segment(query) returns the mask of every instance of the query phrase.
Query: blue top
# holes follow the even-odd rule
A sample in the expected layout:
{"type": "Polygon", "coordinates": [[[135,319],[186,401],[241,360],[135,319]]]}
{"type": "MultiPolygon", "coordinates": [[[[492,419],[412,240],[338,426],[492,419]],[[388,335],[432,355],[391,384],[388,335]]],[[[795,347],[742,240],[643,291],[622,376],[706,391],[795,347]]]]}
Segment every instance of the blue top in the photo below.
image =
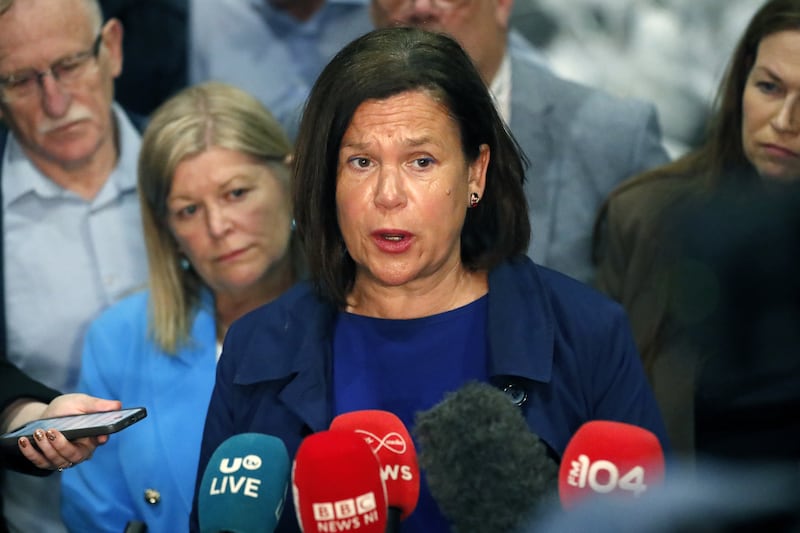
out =
{"type": "Polygon", "coordinates": [[[145,522],[150,533],[177,533],[188,529],[204,415],[213,388],[216,362],[216,329],[211,295],[206,293],[193,321],[188,342],[173,355],[167,354],[154,343],[149,328],[149,291],[141,291],[113,306],[92,323],[85,342],[79,390],[94,395],[121,400],[125,407],[144,406],[147,410],[147,418],[111,437],[108,442],[97,449],[92,459],[64,471],[62,478],[62,517],[70,531],[121,533],[130,520],[145,522]],[[144,494],[149,488],[160,494],[157,502],[149,503],[144,494]]]}
{"type": "MultiPolygon", "coordinates": [[[[466,306],[428,317],[405,320],[378,319],[343,312],[339,313],[334,332],[333,365],[335,415],[365,409],[379,409],[391,412],[398,416],[410,431],[414,426],[414,413],[429,409],[443,399],[445,393],[457,390],[463,383],[471,381],[487,381],[488,344],[485,337],[489,298],[483,297],[466,306]],[[420,375],[438,377],[431,380],[419,380],[420,375]]],[[[404,531],[448,532],[448,524],[429,491],[422,472],[419,500],[415,510],[402,524],[404,531]]]]}
{"type": "MultiPolygon", "coordinates": [[[[562,454],[570,438],[584,422],[595,419],[613,420],[638,425],[655,433],[666,449],[666,434],[660,414],[640,362],[625,314],[621,306],[582,283],[531,262],[527,257],[518,257],[493,269],[489,274],[488,313],[486,327],[489,381],[500,388],[509,388],[528,395],[522,409],[529,426],[555,453],[562,454]]],[[[228,436],[251,431],[274,435],[283,439],[292,458],[305,435],[327,429],[335,414],[333,368],[333,334],[338,311],[330,302],[321,299],[308,283],[300,283],[274,301],[242,317],[231,326],[226,337],[206,421],[198,468],[200,478],[212,453],[228,436]]],[[[293,502],[289,499],[276,532],[299,532],[293,502]]],[[[417,380],[437,380],[441,377],[417,374],[417,380]]],[[[196,493],[191,526],[196,529],[196,493]]]]}

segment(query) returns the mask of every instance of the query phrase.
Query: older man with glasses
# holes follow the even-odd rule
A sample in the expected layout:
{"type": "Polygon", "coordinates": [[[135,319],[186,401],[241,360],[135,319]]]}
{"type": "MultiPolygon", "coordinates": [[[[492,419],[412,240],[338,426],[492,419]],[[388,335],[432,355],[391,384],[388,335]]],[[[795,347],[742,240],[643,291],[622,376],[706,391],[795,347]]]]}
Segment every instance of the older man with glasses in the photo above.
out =
{"type": "MultiPolygon", "coordinates": [[[[129,118],[113,101],[113,82],[122,69],[122,26],[114,18],[104,24],[97,0],[0,0],[0,161],[2,208],[0,299],[0,345],[9,360],[28,375],[54,389],[69,392],[76,388],[84,328],[101,310],[146,281],[146,263],[135,184],[140,135],[129,118]]],[[[64,532],[59,516],[59,477],[37,478],[3,471],[3,514],[11,531],[64,532]]]]}
{"type": "Polygon", "coordinates": [[[655,108],[651,104],[614,97],[598,90],[560,79],[542,64],[542,55],[519,34],[508,28],[514,0],[371,0],[372,17],[376,26],[409,25],[447,33],[457,39],[476,64],[485,82],[489,85],[500,111],[530,162],[526,175],[525,187],[532,227],[532,237],[528,255],[535,261],[586,282],[593,281],[594,271],[591,260],[591,239],[595,216],[606,196],[620,181],[669,160],[662,144],[655,108]]]}

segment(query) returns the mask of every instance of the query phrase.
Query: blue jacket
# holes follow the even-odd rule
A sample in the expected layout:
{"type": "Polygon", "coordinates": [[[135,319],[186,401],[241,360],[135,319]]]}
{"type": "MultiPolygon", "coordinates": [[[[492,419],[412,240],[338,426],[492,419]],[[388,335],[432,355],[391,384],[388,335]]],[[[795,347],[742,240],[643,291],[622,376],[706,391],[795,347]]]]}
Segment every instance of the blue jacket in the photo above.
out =
{"type": "MultiPolygon", "coordinates": [[[[490,271],[488,332],[490,378],[495,385],[528,395],[522,407],[531,429],[560,455],[579,426],[592,418],[630,422],[653,431],[666,446],[665,430],[655,401],[648,385],[622,307],[587,286],[554,271],[534,265],[527,257],[519,257],[490,271]]],[[[332,336],[337,308],[319,298],[307,283],[299,284],[273,302],[244,316],[232,325],[226,338],[204,431],[198,474],[200,480],[212,453],[227,437],[244,432],[258,432],[281,437],[293,457],[303,437],[328,428],[333,416],[332,387],[332,336]]],[[[292,502],[289,496],[277,532],[299,532],[292,502]]],[[[192,527],[197,528],[196,493],[192,527]]]]}
{"type": "Polygon", "coordinates": [[[111,436],[107,444],[98,448],[92,459],[65,471],[62,477],[62,516],[70,531],[121,533],[129,520],[145,522],[150,533],[174,533],[187,530],[204,417],[214,382],[216,359],[216,329],[210,297],[203,302],[193,322],[190,342],[174,355],[165,354],[152,340],[149,329],[149,292],[140,292],[125,299],[110,308],[92,323],[86,338],[78,390],[89,394],[121,400],[124,407],[145,406],[148,417],[133,426],[111,436]],[[147,488],[159,492],[158,503],[148,503],[145,498],[147,488]]]}

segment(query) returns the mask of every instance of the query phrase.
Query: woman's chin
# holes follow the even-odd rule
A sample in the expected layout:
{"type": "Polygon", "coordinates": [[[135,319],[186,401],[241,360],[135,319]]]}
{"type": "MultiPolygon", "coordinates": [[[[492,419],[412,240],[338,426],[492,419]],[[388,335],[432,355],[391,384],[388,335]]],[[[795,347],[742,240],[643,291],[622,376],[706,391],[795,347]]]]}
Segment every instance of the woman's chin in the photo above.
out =
{"type": "Polygon", "coordinates": [[[760,176],[766,180],[775,183],[794,183],[800,181],[800,169],[782,167],[772,165],[768,166],[762,166],[757,169],[760,176]]]}

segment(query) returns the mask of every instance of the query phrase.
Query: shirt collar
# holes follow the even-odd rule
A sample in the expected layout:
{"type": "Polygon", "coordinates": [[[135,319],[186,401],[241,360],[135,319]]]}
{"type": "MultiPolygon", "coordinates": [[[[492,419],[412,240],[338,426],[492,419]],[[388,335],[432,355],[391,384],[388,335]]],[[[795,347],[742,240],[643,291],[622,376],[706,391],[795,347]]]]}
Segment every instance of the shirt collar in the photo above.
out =
{"type": "Polygon", "coordinates": [[[506,123],[510,125],[511,115],[511,93],[512,77],[510,57],[507,50],[501,62],[499,69],[490,85],[490,91],[497,110],[506,123]]]}
{"type": "MultiPolygon", "coordinates": [[[[69,193],[44,175],[29,159],[14,136],[9,131],[5,150],[2,156],[2,193],[4,209],[26,194],[34,193],[42,197],[51,198],[62,197],[69,193]]],[[[117,104],[113,104],[112,109],[118,130],[120,150],[117,163],[108,180],[92,203],[103,201],[110,196],[116,197],[120,194],[136,189],[136,174],[138,153],[140,145],[140,135],[127,116],[117,104]]]]}

